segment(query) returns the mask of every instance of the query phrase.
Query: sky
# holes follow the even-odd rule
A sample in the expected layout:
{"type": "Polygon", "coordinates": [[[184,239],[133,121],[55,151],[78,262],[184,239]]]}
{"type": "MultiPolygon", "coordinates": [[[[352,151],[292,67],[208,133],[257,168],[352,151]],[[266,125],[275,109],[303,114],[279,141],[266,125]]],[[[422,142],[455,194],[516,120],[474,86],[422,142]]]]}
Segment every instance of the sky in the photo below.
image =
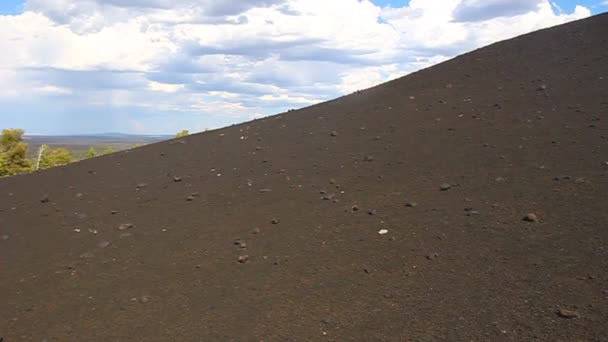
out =
{"type": "Polygon", "coordinates": [[[248,0],[0,0],[0,128],[22,128],[31,134],[86,134],[116,132],[140,134],[171,134],[186,129],[195,132],[216,128],[322,102],[399,77],[486,45],[532,31],[607,12],[608,0],[248,0]]]}

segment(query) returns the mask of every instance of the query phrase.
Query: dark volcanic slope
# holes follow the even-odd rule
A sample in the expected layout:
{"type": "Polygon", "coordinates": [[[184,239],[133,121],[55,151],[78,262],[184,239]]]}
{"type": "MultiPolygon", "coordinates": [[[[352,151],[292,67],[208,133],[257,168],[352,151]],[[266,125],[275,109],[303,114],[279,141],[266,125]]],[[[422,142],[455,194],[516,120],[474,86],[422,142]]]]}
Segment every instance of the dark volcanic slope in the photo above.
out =
{"type": "Polygon", "coordinates": [[[378,87],[303,110],[34,174],[0,180],[0,335],[6,341],[226,341],[307,341],[311,340],[360,341],[607,341],[608,329],[608,14],[496,44],[378,87]],[[539,222],[522,221],[527,213],[536,213],[539,222]],[[451,189],[440,191],[442,183],[451,183],[451,189]],[[243,264],[236,260],[240,255],[249,255],[243,264]],[[118,229],[127,222],[134,227],[118,229]]]}

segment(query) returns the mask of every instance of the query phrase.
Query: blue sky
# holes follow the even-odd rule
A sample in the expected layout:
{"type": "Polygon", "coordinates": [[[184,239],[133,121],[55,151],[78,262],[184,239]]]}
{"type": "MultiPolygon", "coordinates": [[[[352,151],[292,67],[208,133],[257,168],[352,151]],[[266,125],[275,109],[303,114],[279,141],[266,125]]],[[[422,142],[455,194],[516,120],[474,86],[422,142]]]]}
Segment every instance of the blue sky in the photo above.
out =
{"type": "Polygon", "coordinates": [[[601,0],[413,0],[331,0],[154,0],[87,0],[0,0],[0,50],[12,52],[0,54],[0,128],[18,127],[35,134],[65,134],[119,132],[150,134],[174,133],[182,129],[202,131],[317,103],[389,80],[499,40],[607,11],[608,2],[601,0]]]}

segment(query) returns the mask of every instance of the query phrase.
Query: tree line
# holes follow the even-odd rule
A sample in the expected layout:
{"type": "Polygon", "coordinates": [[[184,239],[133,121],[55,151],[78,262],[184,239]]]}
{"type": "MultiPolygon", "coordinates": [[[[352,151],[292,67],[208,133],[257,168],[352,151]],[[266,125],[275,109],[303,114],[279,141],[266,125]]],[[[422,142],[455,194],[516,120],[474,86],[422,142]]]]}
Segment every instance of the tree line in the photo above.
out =
{"type": "MultiPolygon", "coordinates": [[[[42,145],[39,155],[37,155],[35,160],[32,160],[27,157],[29,147],[27,143],[23,141],[23,136],[25,132],[23,129],[3,129],[0,138],[0,177],[9,176],[30,172],[39,169],[46,169],[52,167],[68,164],[82,159],[91,158],[116,152],[113,148],[107,147],[98,152],[94,147],[90,147],[83,158],[76,158],[69,149],[60,147],[52,148],[47,145],[42,145]]],[[[185,130],[177,133],[176,138],[183,137],[189,135],[189,131],[185,130]]],[[[139,145],[133,146],[138,147],[139,145]]]]}

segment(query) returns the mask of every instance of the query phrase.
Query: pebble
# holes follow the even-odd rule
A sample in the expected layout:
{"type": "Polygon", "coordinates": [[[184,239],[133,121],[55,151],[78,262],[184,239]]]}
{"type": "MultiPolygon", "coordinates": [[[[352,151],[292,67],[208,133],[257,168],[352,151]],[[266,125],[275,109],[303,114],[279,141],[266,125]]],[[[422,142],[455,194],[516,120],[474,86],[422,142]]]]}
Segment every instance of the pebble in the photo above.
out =
{"type": "Polygon", "coordinates": [[[173,179],[174,182],[181,182],[182,180],[182,178],[178,176],[174,176],[173,179]]]}
{"type": "Polygon", "coordinates": [[[333,131],[329,134],[333,137],[337,137],[338,136],[338,132],[337,131],[333,131]]]}
{"type": "Polygon", "coordinates": [[[523,219],[524,221],[529,222],[538,222],[539,219],[538,219],[537,215],[533,213],[528,213],[523,219]]]}
{"type": "Polygon", "coordinates": [[[354,212],[359,211],[359,209],[358,205],[353,205],[351,208],[352,211],[354,212]]]}
{"type": "Polygon", "coordinates": [[[440,256],[436,253],[432,253],[434,254],[430,254],[426,256],[427,259],[432,261],[433,260],[439,257],[440,256]]]}
{"type": "Polygon", "coordinates": [[[146,187],[147,185],[147,183],[139,183],[138,185],[137,183],[136,189],[141,189],[146,187]]]}
{"type": "Polygon", "coordinates": [[[253,229],[252,232],[254,234],[259,234],[261,232],[259,228],[258,229],[257,227],[253,229]]]}
{"type": "Polygon", "coordinates": [[[365,156],[363,160],[367,162],[370,162],[374,160],[374,157],[370,155],[366,155],[368,156],[365,156]]]}
{"type": "Polygon", "coordinates": [[[103,241],[99,242],[97,246],[102,249],[105,248],[111,244],[111,242],[109,241],[103,241]]]}
{"type": "Polygon", "coordinates": [[[271,223],[275,225],[280,223],[280,219],[276,218],[274,219],[273,220],[272,218],[271,223]]]}
{"type": "Polygon", "coordinates": [[[48,203],[50,200],[49,195],[45,195],[41,198],[40,202],[43,203],[48,203]]]}
{"type": "Polygon", "coordinates": [[[134,227],[134,224],[130,223],[124,223],[119,225],[118,230],[123,231],[134,227]]]}
{"type": "Polygon", "coordinates": [[[405,205],[405,206],[410,208],[414,208],[418,206],[418,203],[416,202],[407,202],[405,205]]]}
{"type": "Polygon", "coordinates": [[[2,240],[6,241],[9,240],[10,236],[6,234],[4,235],[2,235],[2,240]]]}
{"type": "Polygon", "coordinates": [[[237,260],[240,263],[247,263],[249,260],[249,256],[247,255],[242,255],[238,257],[237,260]]]}
{"type": "Polygon", "coordinates": [[[565,309],[562,308],[557,311],[557,314],[559,317],[569,319],[576,318],[580,317],[580,314],[576,311],[565,309]]]}
{"type": "Polygon", "coordinates": [[[379,235],[386,235],[389,231],[386,229],[380,229],[378,232],[379,235]]]}
{"type": "Polygon", "coordinates": [[[262,193],[272,192],[272,189],[268,189],[266,188],[264,189],[260,189],[259,192],[262,193]]]}
{"type": "Polygon", "coordinates": [[[232,243],[235,245],[239,247],[240,248],[245,249],[247,247],[246,243],[240,240],[236,240],[232,243]]]}
{"type": "Polygon", "coordinates": [[[440,190],[442,191],[446,191],[450,189],[451,189],[451,185],[448,183],[444,183],[440,186],[440,190]]]}
{"type": "Polygon", "coordinates": [[[196,196],[189,195],[191,196],[186,197],[186,201],[194,201],[195,197],[196,196]]]}

